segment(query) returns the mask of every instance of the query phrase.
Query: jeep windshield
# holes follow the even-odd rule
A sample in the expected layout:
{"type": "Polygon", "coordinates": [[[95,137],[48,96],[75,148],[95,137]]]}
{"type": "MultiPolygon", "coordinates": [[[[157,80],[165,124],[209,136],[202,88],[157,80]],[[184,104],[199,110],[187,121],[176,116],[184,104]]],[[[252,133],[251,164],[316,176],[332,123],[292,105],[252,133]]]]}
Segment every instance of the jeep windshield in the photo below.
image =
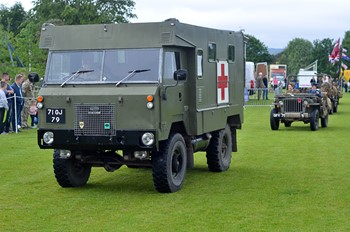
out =
{"type": "Polygon", "coordinates": [[[121,81],[124,83],[157,83],[159,80],[161,63],[160,59],[161,49],[113,49],[109,50],[90,50],[68,51],[50,51],[48,58],[45,80],[45,84],[60,84],[61,86],[73,83],[75,84],[104,83],[113,83],[115,84],[121,81]],[[139,72],[131,78],[123,80],[133,70],[147,70],[147,72],[139,72]]]}

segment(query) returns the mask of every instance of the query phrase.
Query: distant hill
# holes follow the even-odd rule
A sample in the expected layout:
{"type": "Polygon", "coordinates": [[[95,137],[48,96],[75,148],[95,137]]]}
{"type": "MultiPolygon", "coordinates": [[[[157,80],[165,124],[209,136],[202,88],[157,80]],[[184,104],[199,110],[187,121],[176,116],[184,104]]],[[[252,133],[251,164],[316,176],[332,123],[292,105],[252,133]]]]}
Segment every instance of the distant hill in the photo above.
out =
{"type": "Polygon", "coordinates": [[[275,55],[282,52],[284,49],[278,48],[268,48],[268,52],[272,55],[275,55]]]}

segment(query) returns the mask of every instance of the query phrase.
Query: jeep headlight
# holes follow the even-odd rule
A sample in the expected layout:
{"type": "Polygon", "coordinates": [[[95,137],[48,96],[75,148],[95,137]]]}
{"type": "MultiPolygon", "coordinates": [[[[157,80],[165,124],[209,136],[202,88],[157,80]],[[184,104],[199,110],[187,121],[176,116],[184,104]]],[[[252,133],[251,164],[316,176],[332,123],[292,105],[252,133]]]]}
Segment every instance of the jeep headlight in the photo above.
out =
{"type": "Polygon", "coordinates": [[[155,139],[154,138],[154,134],[149,132],[147,132],[143,134],[141,139],[143,144],[147,146],[149,146],[153,144],[154,144],[155,139]]]}
{"type": "Polygon", "coordinates": [[[54,141],[54,133],[50,131],[48,131],[44,133],[43,138],[44,142],[49,145],[51,145],[54,141]]]}
{"type": "Polygon", "coordinates": [[[278,102],[280,106],[283,106],[283,101],[280,101],[278,102]]]}

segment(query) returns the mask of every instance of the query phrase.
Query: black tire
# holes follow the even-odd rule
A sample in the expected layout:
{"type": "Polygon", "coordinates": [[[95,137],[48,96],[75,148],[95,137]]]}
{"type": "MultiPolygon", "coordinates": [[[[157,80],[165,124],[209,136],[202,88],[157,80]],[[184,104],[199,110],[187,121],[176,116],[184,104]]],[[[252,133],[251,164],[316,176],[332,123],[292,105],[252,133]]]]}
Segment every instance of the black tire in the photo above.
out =
{"type": "Polygon", "coordinates": [[[276,110],[275,108],[271,110],[270,115],[270,125],[272,130],[278,130],[279,128],[279,123],[280,123],[279,119],[274,118],[273,115],[273,114],[278,113],[277,108],[276,110]]]}
{"type": "Polygon", "coordinates": [[[331,116],[334,112],[334,102],[332,101],[331,105],[331,109],[328,111],[331,116]]]}
{"type": "Polygon", "coordinates": [[[166,193],[170,193],[175,192],[181,189],[185,178],[187,162],[187,151],[185,141],[182,135],[178,133],[171,135],[165,143],[160,145],[160,151],[152,156],[152,170],[154,186],[158,192],[166,193]]]}
{"type": "Polygon", "coordinates": [[[284,123],[285,127],[291,127],[292,122],[288,121],[285,121],[284,123]]]}
{"type": "Polygon", "coordinates": [[[338,104],[336,100],[333,107],[333,112],[336,113],[337,113],[338,104]]]}
{"type": "Polygon", "coordinates": [[[321,126],[324,128],[328,126],[328,114],[323,118],[321,118],[321,126]]]}
{"type": "Polygon", "coordinates": [[[319,113],[318,109],[314,109],[311,114],[310,123],[310,128],[313,132],[314,131],[318,130],[319,122],[319,113]]]}
{"type": "Polygon", "coordinates": [[[209,144],[208,148],[206,149],[206,153],[208,169],[211,171],[215,172],[219,172],[226,171],[229,167],[231,162],[232,154],[232,136],[230,128],[227,124],[225,128],[219,131],[217,131],[212,133],[212,137],[209,144]]]}
{"type": "Polygon", "coordinates": [[[53,166],[56,179],[58,183],[61,187],[77,187],[86,185],[87,182],[89,178],[91,171],[91,165],[89,164],[84,164],[75,159],[73,153],[71,157],[72,158],[61,158],[59,152],[60,154],[59,150],[55,150],[53,156],[53,166]]]}

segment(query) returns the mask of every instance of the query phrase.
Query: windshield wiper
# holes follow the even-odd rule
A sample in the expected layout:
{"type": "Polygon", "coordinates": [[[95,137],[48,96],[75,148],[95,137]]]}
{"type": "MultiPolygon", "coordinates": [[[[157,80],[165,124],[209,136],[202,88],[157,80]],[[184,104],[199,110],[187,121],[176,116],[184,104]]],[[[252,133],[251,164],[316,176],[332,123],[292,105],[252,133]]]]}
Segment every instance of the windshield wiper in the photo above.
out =
{"type": "Polygon", "coordinates": [[[116,87],[117,86],[124,81],[129,79],[137,73],[146,72],[146,71],[150,71],[150,69],[139,69],[130,71],[128,72],[130,73],[118,82],[116,83],[116,87]]]}
{"type": "Polygon", "coordinates": [[[69,81],[80,74],[85,73],[92,72],[95,70],[77,70],[77,71],[72,73],[72,75],[65,80],[61,85],[62,88],[68,81],[69,81]]]}

